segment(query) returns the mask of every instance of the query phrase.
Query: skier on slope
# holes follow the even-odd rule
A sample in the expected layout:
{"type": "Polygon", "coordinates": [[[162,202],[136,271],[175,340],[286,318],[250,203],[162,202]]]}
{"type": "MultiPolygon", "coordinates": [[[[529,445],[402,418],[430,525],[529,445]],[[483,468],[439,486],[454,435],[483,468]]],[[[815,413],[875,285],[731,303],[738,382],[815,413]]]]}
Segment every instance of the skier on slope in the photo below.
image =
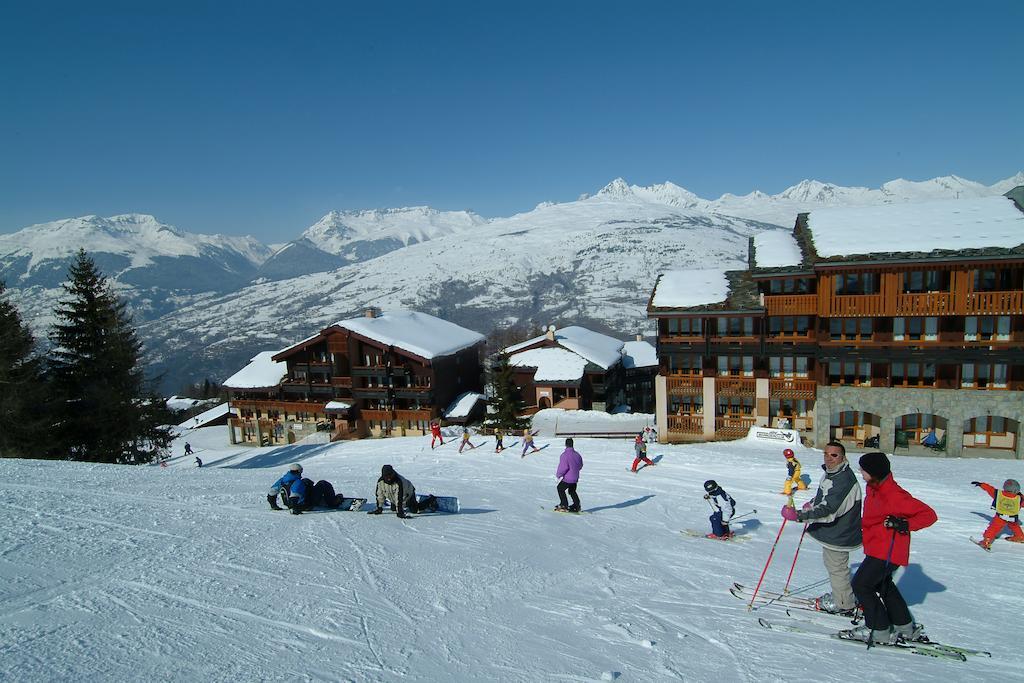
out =
{"type": "Polygon", "coordinates": [[[783,494],[788,496],[792,494],[794,485],[799,490],[806,490],[807,486],[801,477],[801,464],[795,457],[795,452],[791,449],[787,448],[783,452],[784,457],[786,458],[787,476],[784,486],[783,494]]]}
{"type": "Polygon", "coordinates": [[[197,456],[195,458],[195,463],[197,468],[202,468],[203,464],[202,460],[197,456]]]}
{"type": "Polygon", "coordinates": [[[442,447],[444,444],[443,437],[441,431],[441,427],[438,421],[435,420],[430,423],[430,429],[432,437],[431,440],[431,448],[435,448],[435,443],[439,441],[442,447]]]}
{"type": "Polygon", "coordinates": [[[194,454],[191,446],[187,441],[184,445],[184,455],[192,455],[194,454]]]}
{"type": "Polygon", "coordinates": [[[417,503],[415,487],[410,481],[396,472],[391,464],[382,465],[381,474],[376,485],[376,498],[377,508],[367,513],[371,515],[378,515],[382,513],[385,501],[389,502],[399,518],[409,518],[407,512],[412,513],[436,510],[437,506],[434,496],[428,496],[424,501],[417,503]]]}
{"type": "Polygon", "coordinates": [[[504,450],[503,439],[504,435],[504,431],[500,428],[495,428],[494,433],[496,440],[495,453],[499,453],[504,450]]]}
{"type": "Polygon", "coordinates": [[[556,488],[559,498],[559,505],[554,508],[554,511],[579,513],[581,509],[580,500],[576,491],[580,472],[583,466],[582,456],[574,448],[574,440],[570,437],[565,440],[565,449],[560,457],[556,473],[559,482],[556,488]],[[568,505],[566,493],[572,498],[572,505],[568,505]]]}
{"type": "Polygon", "coordinates": [[[1019,481],[1012,479],[1007,479],[998,492],[995,487],[984,482],[974,481],[970,483],[980,488],[993,498],[991,508],[996,512],[983,534],[983,540],[978,544],[988,550],[994,540],[1006,526],[1013,534],[1007,539],[1014,542],[1024,542],[1024,533],[1021,526],[1019,517],[1024,497],[1021,493],[1019,481]]]}
{"type": "Polygon", "coordinates": [[[461,438],[461,442],[458,451],[460,454],[467,445],[471,448],[469,449],[474,449],[477,447],[471,443],[468,428],[463,427],[461,438]]]}
{"type": "Polygon", "coordinates": [[[534,444],[533,436],[529,428],[524,429],[523,442],[523,449],[521,457],[525,457],[527,450],[532,449],[531,453],[539,450],[534,444]]]}
{"type": "Polygon", "coordinates": [[[818,610],[852,615],[856,607],[856,600],[851,587],[849,554],[862,546],[861,515],[861,489],[856,475],[848,463],[844,447],[838,442],[832,441],[825,446],[822,467],[825,472],[814,498],[797,511],[788,505],[783,508],[783,517],[791,521],[808,523],[807,530],[810,536],[821,544],[823,561],[833,590],[815,599],[818,610]]]}
{"type": "Polygon", "coordinates": [[[709,501],[715,511],[709,518],[712,526],[712,533],[706,535],[707,538],[722,540],[728,540],[734,536],[729,527],[729,522],[735,514],[735,500],[714,480],[708,480],[704,482],[703,487],[706,492],[704,498],[709,501]]]}
{"type": "Polygon", "coordinates": [[[652,466],[657,465],[647,457],[647,445],[641,432],[635,437],[634,444],[635,458],[632,464],[631,471],[636,474],[638,466],[641,461],[645,463],[645,465],[652,466]]]}
{"type": "Polygon", "coordinates": [[[910,532],[921,530],[935,523],[937,516],[934,510],[924,503],[914,498],[894,481],[888,456],[880,452],[872,452],[861,456],[859,463],[866,488],[862,518],[862,529],[865,558],[852,579],[852,588],[864,611],[864,625],[843,633],[848,637],[872,644],[890,644],[917,639],[922,634],[923,628],[915,623],[904,599],[891,577],[896,568],[909,564],[910,532]]]}

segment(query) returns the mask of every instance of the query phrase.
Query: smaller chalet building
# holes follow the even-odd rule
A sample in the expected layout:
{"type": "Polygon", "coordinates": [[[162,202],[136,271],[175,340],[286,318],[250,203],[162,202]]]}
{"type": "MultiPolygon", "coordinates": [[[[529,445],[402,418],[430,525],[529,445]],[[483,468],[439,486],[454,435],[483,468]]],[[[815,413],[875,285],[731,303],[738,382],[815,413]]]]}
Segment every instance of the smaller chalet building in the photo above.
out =
{"type": "Polygon", "coordinates": [[[481,393],[483,380],[482,355],[484,335],[418,311],[381,313],[371,308],[364,317],[342,320],[281,351],[260,353],[242,370],[224,382],[235,417],[230,421],[232,442],[265,445],[292,443],[318,432],[325,433],[324,440],[393,435],[421,435],[429,432],[429,423],[467,393],[481,393]]]}
{"type": "Polygon", "coordinates": [[[500,351],[514,369],[513,377],[529,415],[547,407],[571,410],[612,410],[627,404],[635,412],[653,411],[653,382],[658,370],[655,348],[641,339],[627,343],[578,326],[557,329],[552,325],[544,335],[505,348],[500,351]]]}

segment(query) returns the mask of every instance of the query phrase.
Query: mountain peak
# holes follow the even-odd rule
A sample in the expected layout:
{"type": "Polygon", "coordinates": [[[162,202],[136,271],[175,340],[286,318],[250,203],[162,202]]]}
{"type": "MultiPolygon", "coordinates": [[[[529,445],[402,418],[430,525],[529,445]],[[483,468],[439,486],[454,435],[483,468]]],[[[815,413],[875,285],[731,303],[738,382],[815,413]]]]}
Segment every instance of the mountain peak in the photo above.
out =
{"type": "Polygon", "coordinates": [[[633,190],[623,178],[619,177],[613,180],[597,192],[595,196],[624,197],[633,196],[633,190]]]}

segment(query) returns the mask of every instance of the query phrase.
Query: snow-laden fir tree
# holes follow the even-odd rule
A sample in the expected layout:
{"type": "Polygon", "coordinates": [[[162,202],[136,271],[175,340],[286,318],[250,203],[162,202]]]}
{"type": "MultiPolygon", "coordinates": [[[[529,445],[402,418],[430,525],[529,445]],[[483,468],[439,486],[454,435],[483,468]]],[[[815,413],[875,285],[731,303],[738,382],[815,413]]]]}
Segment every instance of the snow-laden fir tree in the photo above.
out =
{"type": "Polygon", "coordinates": [[[529,425],[529,419],[519,417],[525,405],[515,384],[513,370],[506,357],[502,357],[492,371],[491,377],[490,406],[486,422],[487,426],[509,430],[516,430],[521,429],[529,425]]]}
{"type": "Polygon", "coordinates": [[[55,416],[53,457],[87,461],[132,464],[149,462],[163,454],[171,441],[164,401],[151,392],[144,376],[140,357],[142,348],[125,305],[116,295],[91,258],[81,249],[70,268],[68,280],[63,286],[64,293],[55,310],[56,321],[49,336],[53,347],[49,364],[55,416]]]}
{"type": "Polygon", "coordinates": [[[45,430],[45,398],[43,390],[41,361],[36,352],[35,341],[29,329],[25,326],[17,309],[5,296],[5,285],[0,281],[0,457],[38,457],[42,454],[33,445],[45,430]]]}

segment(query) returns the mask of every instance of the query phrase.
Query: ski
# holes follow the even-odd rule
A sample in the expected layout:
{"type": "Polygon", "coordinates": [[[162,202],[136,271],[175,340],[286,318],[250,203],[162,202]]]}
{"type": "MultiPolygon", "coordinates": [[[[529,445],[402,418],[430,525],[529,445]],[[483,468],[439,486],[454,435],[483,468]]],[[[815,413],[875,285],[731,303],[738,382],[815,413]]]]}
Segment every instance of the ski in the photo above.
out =
{"type": "Polygon", "coordinates": [[[991,547],[987,545],[982,541],[977,540],[973,537],[969,537],[971,542],[987,552],[991,553],[991,547]]]}
{"type": "MultiPolygon", "coordinates": [[[[816,601],[814,598],[809,598],[780,593],[766,590],[762,590],[757,593],[758,599],[762,600],[766,603],[777,603],[806,608],[817,612],[816,601]]],[[[742,599],[751,597],[754,591],[748,587],[738,583],[734,583],[730,592],[737,591],[733,594],[742,599]]]]}
{"type": "MultiPolygon", "coordinates": [[[[966,661],[967,657],[964,653],[941,649],[931,644],[899,642],[894,644],[882,643],[874,643],[875,647],[953,661],[966,661]]],[[[866,647],[866,642],[843,635],[849,631],[831,632],[809,628],[795,624],[771,622],[759,617],[758,621],[759,625],[768,630],[782,631],[822,638],[828,638],[866,647]]]]}
{"type": "Polygon", "coordinates": [[[708,540],[716,540],[726,542],[744,542],[749,539],[745,535],[738,535],[734,534],[727,538],[722,538],[708,535],[708,534],[691,529],[684,529],[679,532],[687,537],[704,538],[708,540]]]}

